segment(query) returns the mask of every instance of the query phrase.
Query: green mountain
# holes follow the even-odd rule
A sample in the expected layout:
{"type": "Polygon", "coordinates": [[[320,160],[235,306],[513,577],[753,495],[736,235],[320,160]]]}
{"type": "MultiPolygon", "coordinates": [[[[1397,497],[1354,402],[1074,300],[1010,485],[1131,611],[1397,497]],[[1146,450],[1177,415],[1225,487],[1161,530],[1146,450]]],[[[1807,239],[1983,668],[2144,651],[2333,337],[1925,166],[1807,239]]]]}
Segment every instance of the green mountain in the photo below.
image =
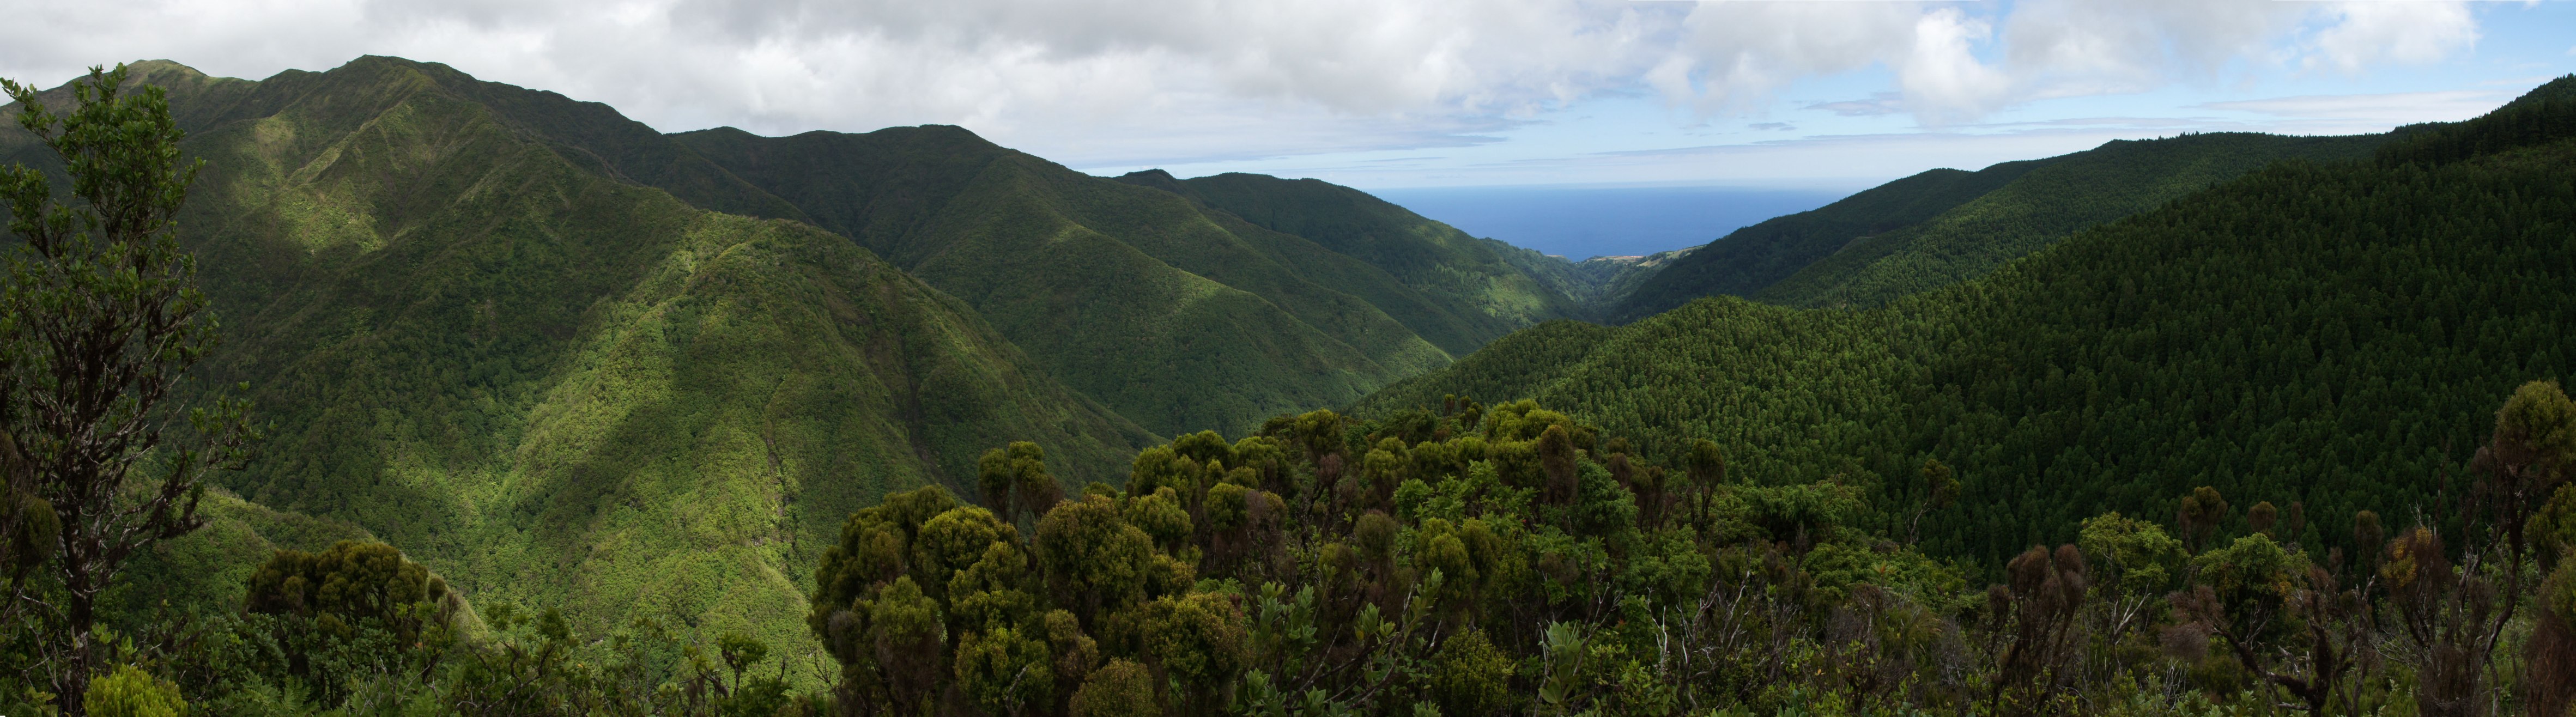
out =
{"type": "MultiPolygon", "coordinates": [[[[1312,179],[1286,180],[1264,175],[1230,173],[1177,181],[1157,169],[1130,174],[1120,180],[1169,190],[1266,229],[1306,238],[1338,254],[1356,258],[1397,278],[1402,284],[1451,305],[1471,308],[1454,322],[1474,333],[1456,337],[1424,335],[1453,353],[1462,355],[1509,330],[1552,319],[1584,316],[1584,301],[1546,273],[1565,262],[1493,239],[1479,238],[1354,189],[1312,179]]],[[[1398,314],[1410,327],[1426,323],[1398,314]]]]}
{"type": "Polygon", "coordinates": [[[2147,210],[2285,158],[2327,161],[2366,157],[2385,136],[2293,137],[2243,133],[2215,133],[2145,141],[2114,141],[2092,150],[2043,159],[2002,163],[1974,173],[1940,168],[1873,188],[1816,210],[1773,219],[1731,233],[1642,280],[1606,312],[1614,319],[1631,322],[1703,296],[1732,295],[1792,306],[1877,305],[1902,296],[1981,275],[2084,228],[2147,210]]]}
{"type": "Polygon", "coordinates": [[[1085,175],[947,126],[895,128],[864,134],[813,132],[782,138],[759,137],[728,128],[664,135],[603,105],[472,78],[441,65],[370,57],[349,66],[396,65],[590,174],[658,188],[702,209],[804,222],[845,236],[969,306],[1056,378],[1155,432],[1179,433],[1214,427],[1240,431],[1280,412],[1345,402],[1386,383],[1438,366],[1522,325],[1580,315],[1582,304],[1531,274],[1535,254],[1464,234],[1343,187],[1245,176],[1192,180],[1189,190],[1174,193],[1085,175]],[[1260,215],[1248,222],[1229,209],[1260,215]]]}
{"type": "Polygon", "coordinates": [[[2467,460],[2493,423],[2494,398],[2531,379],[2566,378],[2576,366],[2576,245],[2568,242],[2576,195],[2564,169],[2576,159],[2576,78],[2562,79],[2480,121],[2403,132],[2372,160],[2280,163],[2134,216],[2086,230],[1982,277],[1866,309],[1797,309],[1727,297],[1704,299],[1605,333],[1549,325],[1495,342],[1493,352],[1386,389],[1359,404],[1364,415],[1435,405],[1453,392],[1490,402],[1529,397],[1638,442],[1648,455],[1673,460],[1695,438],[1719,442],[1736,477],[1774,485],[1830,479],[1865,486],[1893,509],[1919,499],[1913,475],[1928,457],[1955,467],[1967,489],[1926,546],[1995,563],[2033,543],[2071,538],[2074,521],[2109,509],[2145,516],[2173,515],[2177,495],[2210,484],[2240,503],[2305,504],[2311,535],[2339,535],[2356,508],[2454,521],[2467,460]]]}
{"type": "Polygon", "coordinates": [[[727,128],[673,135],[678,143],[790,203],[819,226],[841,233],[968,304],[1060,378],[1152,430],[1173,434],[1205,429],[1245,431],[1271,415],[1350,400],[1387,383],[1440,365],[1522,325],[1578,314],[1579,304],[1498,257],[1507,250],[1350,190],[1321,183],[1234,175],[1178,182],[1160,173],[1104,180],[986,142],[960,128],[933,126],[851,134],[816,132],[770,139],[727,128]]]}
{"type": "MultiPolygon", "coordinates": [[[[141,79],[169,87],[193,155],[209,160],[182,221],[182,240],[200,257],[202,282],[226,321],[228,343],[203,369],[211,383],[246,381],[271,437],[251,471],[227,479],[230,490],[263,506],[347,523],[399,546],[479,599],[562,605],[595,626],[664,613],[755,629],[781,639],[799,634],[807,567],[847,514],[889,492],[929,484],[970,485],[975,455],[1010,440],[1036,440],[1071,481],[1108,480],[1152,434],[1058,381],[964,304],[843,238],[804,224],[712,212],[631,180],[453,86],[443,68],[371,57],[325,73],[290,72],[258,82],[207,79],[177,64],[149,63],[141,79]]],[[[11,134],[3,160],[29,156],[27,138],[11,134]]],[[[677,161],[673,174],[718,175],[677,161]]]]}

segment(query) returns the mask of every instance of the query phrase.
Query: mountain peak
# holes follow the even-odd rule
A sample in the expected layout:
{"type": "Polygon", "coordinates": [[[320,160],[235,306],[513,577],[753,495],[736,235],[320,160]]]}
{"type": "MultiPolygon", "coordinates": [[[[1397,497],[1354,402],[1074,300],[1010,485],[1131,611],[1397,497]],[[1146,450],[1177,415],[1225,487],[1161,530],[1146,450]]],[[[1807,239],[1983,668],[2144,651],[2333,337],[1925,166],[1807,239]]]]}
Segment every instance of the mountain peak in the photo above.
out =
{"type": "Polygon", "coordinates": [[[1148,169],[1128,173],[1115,178],[1115,181],[1160,189],[1178,194],[1187,194],[1179,180],[1165,170],[1159,169],[1148,169]]]}

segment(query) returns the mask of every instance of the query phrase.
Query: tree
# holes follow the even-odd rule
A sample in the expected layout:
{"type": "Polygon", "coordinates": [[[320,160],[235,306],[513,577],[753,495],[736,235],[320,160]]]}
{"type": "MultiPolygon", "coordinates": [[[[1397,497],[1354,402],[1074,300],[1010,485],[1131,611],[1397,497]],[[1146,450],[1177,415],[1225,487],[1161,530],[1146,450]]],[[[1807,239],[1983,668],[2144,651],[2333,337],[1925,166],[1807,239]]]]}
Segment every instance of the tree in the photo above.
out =
{"type": "MultiPolygon", "coordinates": [[[[45,638],[40,641],[57,695],[81,695],[97,667],[93,631],[97,601],[135,551],[202,526],[196,510],[208,474],[241,468],[254,435],[244,416],[245,402],[217,396],[207,406],[187,407],[173,398],[187,371],[218,345],[218,321],[195,281],[195,260],[177,246],[174,219],[201,164],[181,159],[179,130],[161,88],[125,92],[126,68],[121,65],[72,83],[73,108],[66,114],[48,109],[31,86],[0,80],[0,88],[22,107],[19,124],[62,158],[74,201],[57,201],[50,178],[21,164],[0,170],[0,196],[10,205],[9,231],[24,242],[7,261],[10,280],[0,299],[0,314],[12,317],[0,339],[0,427],[28,466],[34,492],[58,518],[50,579],[35,596],[24,572],[12,578],[9,609],[30,608],[45,638]]],[[[86,707],[66,696],[65,712],[78,716],[86,707]]]]}
{"type": "Polygon", "coordinates": [[[80,702],[88,714],[104,717],[177,717],[188,710],[176,686],[131,665],[119,665],[110,674],[91,680],[80,702]]]}
{"type": "Polygon", "coordinates": [[[1152,683],[1152,676],[1144,666],[1135,662],[1121,659],[1112,661],[1094,672],[1072,696],[1068,712],[1075,717],[1157,717],[1162,713],[1152,683]]]}
{"type": "Polygon", "coordinates": [[[978,480],[985,506],[1008,522],[1017,523],[1022,515],[1033,520],[1063,498],[1063,491],[1059,482],[1045,469],[1043,448],[1033,442],[1020,441],[1010,443],[1006,449],[989,449],[978,461],[978,480]]]}
{"type": "Polygon", "coordinates": [[[1907,544],[1913,544],[1919,541],[1919,531],[1921,518],[1931,510],[1947,507],[1954,502],[1961,487],[1951,468],[1935,459],[1927,458],[1920,471],[1923,481],[1924,496],[1918,501],[1907,522],[1907,544]]]}
{"type": "Polygon", "coordinates": [[[252,613],[293,614],[316,619],[316,624],[328,631],[345,632],[368,620],[408,642],[417,638],[424,627],[434,626],[442,619],[450,594],[444,581],[387,544],[342,540],[320,554],[282,549],[250,576],[244,610],[252,613]]]}
{"type": "Polygon", "coordinates": [[[2190,552],[2199,553],[2229,512],[2229,505],[2214,487],[2202,486],[2195,489],[2181,500],[2177,513],[2177,523],[2190,552]]]}

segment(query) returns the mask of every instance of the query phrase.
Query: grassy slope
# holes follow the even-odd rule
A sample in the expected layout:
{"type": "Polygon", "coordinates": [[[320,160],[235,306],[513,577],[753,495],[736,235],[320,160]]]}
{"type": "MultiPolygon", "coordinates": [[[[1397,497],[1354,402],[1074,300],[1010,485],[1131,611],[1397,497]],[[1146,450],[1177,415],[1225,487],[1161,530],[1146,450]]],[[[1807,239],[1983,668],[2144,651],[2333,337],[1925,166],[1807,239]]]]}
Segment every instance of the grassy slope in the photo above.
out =
{"type": "Polygon", "coordinates": [[[2086,227],[2153,208],[2274,161],[2291,158],[2331,161],[2367,156],[2383,136],[2309,138],[2223,132],[2146,141],[2114,141],[2092,150],[2037,160],[2002,163],[1977,172],[1934,170],[1886,184],[1812,211],[1773,219],[1732,233],[1645,279],[1609,313],[1616,320],[1635,321],[1701,296],[1732,295],[1793,306],[1876,305],[1904,295],[1978,276],[2086,227]]]}
{"type": "MultiPolygon", "coordinates": [[[[562,603],[598,626],[668,611],[771,633],[772,644],[801,644],[805,569],[848,512],[891,490],[970,476],[974,454],[1009,440],[1038,440],[1072,480],[1107,479],[1151,434],[1051,379],[965,306],[837,236],[804,225],[705,212],[656,189],[618,181],[412,63],[371,57],[326,73],[293,72],[211,93],[174,92],[195,155],[209,159],[182,226],[228,328],[229,343],[208,368],[210,379],[251,381],[259,413],[274,422],[263,460],[230,487],[260,504],[350,522],[401,547],[480,598],[562,603]]],[[[194,74],[171,66],[150,80],[194,74]]]]}
{"type": "Polygon", "coordinates": [[[792,203],[821,225],[846,235],[970,304],[1064,380],[1156,431],[1247,430],[1274,413],[1345,402],[1379,386],[1437,366],[1528,321],[1549,318],[1570,299],[1460,291],[1462,283],[1418,280],[1435,272],[1381,264],[1389,247],[1422,240],[1410,234],[1359,237],[1339,243],[1277,230],[1158,188],[1095,178],[990,144],[959,128],[933,126],[851,134],[820,132],[770,139],[724,128],[674,135],[679,142],[792,203]]]}
{"type": "Polygon", "coordinates": [[[1385,390],[1360,405],[1364,414],[1435,403],[1440,393],[1470,392],[1485,401],[1533,396],[1669,456],[1691,438],[1723,443],[1738,476],[1771,483],[1839,476],[1877,488],[1879,500],[1903,503],[1914,468],[1931,456],[1957,467],[1968,491],[1928,546],[1996,561],[2031,543],[2071,538],[2072,521],[2106,510],[2170,516],[2175,496],[2194,485],[2214,485],[2239,504],[2304,502],[2318,534],[2346,529],[2353,509],[2441,517],[2459,497],[2441,493],[2490,424],[2495,402],[2523,380],[2568,377],[2576,364],[2576,303],[2565,290],[2576,278],[2576,190],[2562,169],[2576,159],[2576,125],[2518,149],[2436,167],[2404,163],[2280,164],[2146,213],[2082,232],[1988,276],[1869,309],[1794,309],[1729,298],[1707,299],[1621,328],[1578,357],[1526,351],[1513,361],[1464,360],[1444,371],[1385,390]]]}

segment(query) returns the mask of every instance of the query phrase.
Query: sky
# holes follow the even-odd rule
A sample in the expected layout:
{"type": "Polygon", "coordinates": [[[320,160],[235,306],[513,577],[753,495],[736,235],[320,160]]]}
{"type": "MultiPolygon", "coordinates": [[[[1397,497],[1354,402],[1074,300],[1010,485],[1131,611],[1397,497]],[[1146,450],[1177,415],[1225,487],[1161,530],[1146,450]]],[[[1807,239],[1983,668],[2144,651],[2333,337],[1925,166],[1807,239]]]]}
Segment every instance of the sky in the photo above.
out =
{"type": "Polygon", "coordinates": [[[1235,171],[1318,178],[1368,189],[1493,186],[1679,186],[1845,192],[1934,167],[1967,168],[2086,149],[2108,140],[2215,130],[2337,135],[2475,116],[2576,67],[2576,0],[2501,1],[2067,0],[1878,1],[1364,0],[128,0],[105,12],[91,2],[0,0],[0,75],[53,86],[92,64],[151,58],[171,59],[213,74],[258,79],[286,69],[324,70],[366,53],[445,63],[479,77],[607,103],[664,132],[729,125],[768,135],[936,123],[962,125],[994,141],[1100,175],[1158,166],[1183,177],[1235,171]]]}

